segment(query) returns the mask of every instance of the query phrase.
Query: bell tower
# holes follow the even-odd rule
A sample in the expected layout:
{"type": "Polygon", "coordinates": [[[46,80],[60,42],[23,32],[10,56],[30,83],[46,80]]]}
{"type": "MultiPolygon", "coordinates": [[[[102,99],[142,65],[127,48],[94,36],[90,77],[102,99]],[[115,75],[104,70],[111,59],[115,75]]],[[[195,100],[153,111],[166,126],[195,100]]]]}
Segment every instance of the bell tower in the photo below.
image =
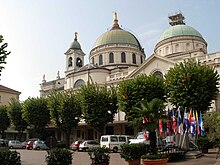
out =
{"type": "Polygon", "coordinates": [[[80,69],[83,65],[84,67],[84,59],[85,53],[82,51],[81,46],[77,39],[78,35],[77,31],[76,33],[75,31],[75,36],[74,40],[71,44],[70,47],[65,54],[66,56],[66,72],[72,71],[76,71],[80,69]]]}

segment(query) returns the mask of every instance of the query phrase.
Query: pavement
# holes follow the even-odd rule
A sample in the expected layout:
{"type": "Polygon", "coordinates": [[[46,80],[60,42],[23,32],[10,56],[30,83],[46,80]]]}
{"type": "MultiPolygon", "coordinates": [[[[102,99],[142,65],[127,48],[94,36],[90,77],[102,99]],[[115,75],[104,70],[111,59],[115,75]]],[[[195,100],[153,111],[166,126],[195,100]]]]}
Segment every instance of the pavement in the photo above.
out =
{"type": "Polygon", "coordinates": [[[217,149],[209,149],[209,152],[203,156],[202,156],[198,158],[190,159],[186,159],[175,162],[170,162],[166,164],[168,165],[220,165],[220,157],[216,159],[217,151],[217,149]]]}

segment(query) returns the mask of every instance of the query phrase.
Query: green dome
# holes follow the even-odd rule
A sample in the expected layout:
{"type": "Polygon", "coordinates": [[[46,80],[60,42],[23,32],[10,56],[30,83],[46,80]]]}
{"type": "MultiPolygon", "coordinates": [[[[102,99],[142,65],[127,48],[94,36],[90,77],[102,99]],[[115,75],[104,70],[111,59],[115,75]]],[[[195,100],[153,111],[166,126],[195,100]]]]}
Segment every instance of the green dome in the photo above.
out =
{"type": "Polygon", "coordinates": [[[77,39],[73,39],[75,40],[71,43],[70,49],[77,49],[81,50],[81,46],[79,42],[78,43],[77,39]]]}
{"type": "Polygon", "coordinates": [[[141,48],[140,44],[136,37],[132,34],[129,32],[119,28],[114,28],[116,29],[111,29],[111,30],[106,32],[99,37],[95,42],[93,46],[93,48],[95,48],[102,45],[111,44],[115,44],[119,43],[124,44],[129,44],[137,46],[140,48],[141,48]]]}
{"type": "Polygon", "coordinates": [[[202,36],[198,31],[191,27],[186,25],[174,25],[176,26],[172,26],[168,28],[168,29],[164,31],[160,37],[159,41],[161,41],[172,37],[181,36],[195,36],[203,38],[202,36]]]}

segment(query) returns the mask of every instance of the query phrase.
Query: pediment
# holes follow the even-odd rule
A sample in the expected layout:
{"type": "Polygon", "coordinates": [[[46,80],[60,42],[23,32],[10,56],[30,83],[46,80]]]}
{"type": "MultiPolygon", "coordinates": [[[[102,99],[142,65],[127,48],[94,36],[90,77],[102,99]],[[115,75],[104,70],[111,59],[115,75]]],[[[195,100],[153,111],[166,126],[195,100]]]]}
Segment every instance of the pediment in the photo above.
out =
{"type": "Polygon", "coordinates": [[[174,67],[176,63],[173,61],[165,57],[160,56],[155,54],[154,54],[145,60],[145,62],[132,72],[128,77],[129,78],[131,78],[143,73],[148,75],[152,74],[157,71],[159,71],[164,75],[168,72],[170,68],[174,67]]]}

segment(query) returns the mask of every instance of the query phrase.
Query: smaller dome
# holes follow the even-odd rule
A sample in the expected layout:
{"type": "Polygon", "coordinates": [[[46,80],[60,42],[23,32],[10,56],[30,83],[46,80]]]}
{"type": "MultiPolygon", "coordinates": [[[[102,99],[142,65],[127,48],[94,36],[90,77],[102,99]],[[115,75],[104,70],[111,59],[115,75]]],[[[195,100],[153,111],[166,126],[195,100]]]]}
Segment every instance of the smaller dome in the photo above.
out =
{"type": "Polygon", "coordinates": [[[203,38],[201,34],[198,31],[191,27],[186,25],[174,25],[176,26],[172,26],[168,28],[168,29],[164,31],[160,37],[159,42],[166,39],[173,37],[182,36],[196,36],[202,38],[203,38]]]}
{"type": "Polygon", "coordinates": [[[77,41],[77,37],[78,33],[76,31],[75,33],[75,37],[73,42],[71,43],[70,48],[71,49],[76,49],[81,50],[81,46],[79,42],[77,41]]]}
{"type": "Polygon", "coordinates": [[[78,41],[74,39],[74,40],[71,44],[70,49],[77,49],[81,50],[81,46],[79,42],[78,41]]]}

